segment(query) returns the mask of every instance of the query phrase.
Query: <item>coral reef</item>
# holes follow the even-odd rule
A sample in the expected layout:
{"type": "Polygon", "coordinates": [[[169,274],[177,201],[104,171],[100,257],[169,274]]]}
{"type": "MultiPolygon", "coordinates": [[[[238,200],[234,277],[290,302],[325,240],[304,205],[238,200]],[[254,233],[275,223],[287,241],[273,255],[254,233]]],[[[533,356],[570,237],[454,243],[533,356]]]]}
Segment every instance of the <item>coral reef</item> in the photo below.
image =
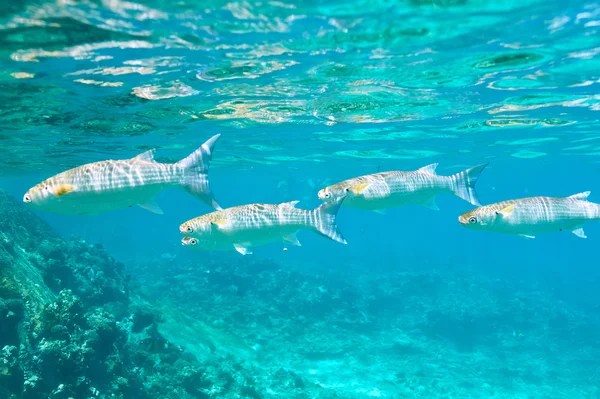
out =
{"type": "Polygon", "coordinates": [[[157,324],[163,316],[145,300],[129,291],[130,277],[125,274],[124,265],[114,260],[99,246],[75,239],[63,240],[51,228],[8,195],[0,192],[0,210],[4,215],[0,222],[0,397],[10,399],[71,398],[206,398],[219,387],[238,386],[238,393],[246,389],[247,376],[240,376],[233,361],[218,364],[221,359],[199,361],[196,357],[173,344],[158,331],[157,324]],[[226,372],[223,367],[230,367],[231,372],[226,372]],[[243,382],[235,382],[233,375],[243,382]]]}

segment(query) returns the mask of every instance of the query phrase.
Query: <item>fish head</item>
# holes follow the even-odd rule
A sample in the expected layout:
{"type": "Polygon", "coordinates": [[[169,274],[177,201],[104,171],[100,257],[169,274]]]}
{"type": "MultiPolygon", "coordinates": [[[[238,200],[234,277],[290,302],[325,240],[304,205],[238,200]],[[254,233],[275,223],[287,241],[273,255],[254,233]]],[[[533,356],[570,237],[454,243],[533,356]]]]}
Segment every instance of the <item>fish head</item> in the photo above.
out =
{"type": "Polygon", "coordinates": [[[183,234],[192,235],[196,237],[208,235],[211,233],[212,228],[212,224],[205,218],[201,217],[199,218],[193,219],[184,223],[180,225],[180,232],[183,234]]]}
{"type": "Polygon", "coordinates": [[[55,191],[55,183],[49,179],[48,179],[32,187],[24,194],[23,198],[23,202],[30,205],[35,206],[42,206],[60,197],[60,195],[56,195],[55,191]]]}
{"type": "Polygon", "coordinates": [[[73,193],[77,191],[73,181],[73,173],[70,171],[66,171],[58,174],[47,179],[30,188],[23,196],[23,202],[32,206],[45,209],[54,208],[55,205],[62,206],[60,205],[65,198],[73,196],[73,193]]]}
{"type": "Polygon", "coordinates": [[[194,227],[192,223],[188,221],[182,224],[181,224],[179,229],[181,234],[190,234],[194,232],[194,227]]]}
{"type": "Polygon", "coordinates": [[[181,241],[183,247],[184,246],[193,249],[197,249],[199,246],[199,240],[196,238],[186,236],[184,237],[183,237],[181,241]]]}
{"type": "Polygon", "coordinates": [[[318,192],[318,198],[323,201],[328,201],[326,202],[332,201],[347,194],[345,187],[340,184],[337,184],[326,187],[322,189],[318,192]]]}
{"type": "Polygon", "coordinates": [[[488,207],[484,206],[472,210],[462,214],[458,218],[459,223],[465,227],[470,229],[479,230],[487,228],[495,224],[497,216],[496,212],[492,209],[488,207]]]}

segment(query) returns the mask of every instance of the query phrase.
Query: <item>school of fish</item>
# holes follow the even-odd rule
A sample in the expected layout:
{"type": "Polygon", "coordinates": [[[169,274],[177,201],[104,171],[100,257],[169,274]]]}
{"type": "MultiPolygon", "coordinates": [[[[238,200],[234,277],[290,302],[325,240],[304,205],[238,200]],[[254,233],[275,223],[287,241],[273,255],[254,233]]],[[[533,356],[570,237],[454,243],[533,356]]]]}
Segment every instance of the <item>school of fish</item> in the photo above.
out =
{"type": "Polygon", "coordinates": [[[86,164],[55,175],[30,188],[23,196],[23,202],[39,210],[68,215],[91,215],[136,206],[158,214],[164,213],[154,199],[162,191],[168,188],[183,189],[211,207],[214,211],[184,222],[178,228],[184,236],[180,243],[187,248],[204,251],[236,251],[243,255],[252,254],[252,248],[276,242],[301,246],[296,234],[303,230],[309,230],[341,244],[348,244],[336,224],[337,214],[341,206],[372,211],[383,214],[387,209],[409,205],[420,205],[439,211],[435,198],[441,193],[450,193],[478,207],[459,216],[458,221],[464,228],[535,238],[537,234],[568,230],[580,238],[586,238],[583,228],[584,223],[600,219],[600,205],[587,200],[589,191],[565,197],[534,197],[509,200],[482,206],[475,190],[475,185],[488,163],[477,165],[453,175],[443,176],[436,173],[437,162],[412,171],[388,171],[351,178],[318,190],[317,196],[323,203],[313,211],[296,207],[299,201],[291,201],[278,204],[245,204],[224,209],[219,206],[210,188],[208,176],[209,166],[220,133],[209,139],[190,155],[173,164],[158,163],[154,158],[154,149],[144,152],[130,159],[108,160],[86,164]]]}

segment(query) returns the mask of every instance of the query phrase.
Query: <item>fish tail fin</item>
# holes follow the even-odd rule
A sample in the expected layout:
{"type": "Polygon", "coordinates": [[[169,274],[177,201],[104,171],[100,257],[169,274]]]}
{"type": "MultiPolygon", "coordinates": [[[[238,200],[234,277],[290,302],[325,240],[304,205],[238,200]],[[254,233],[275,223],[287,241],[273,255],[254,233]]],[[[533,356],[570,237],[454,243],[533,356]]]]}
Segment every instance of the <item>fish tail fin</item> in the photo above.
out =
{"type": "Polygon", "coordinates": [[[216,201],[211,191],[208,179],[208,173],[210,161],[213,153],[215,144],[221,134],[217,134],[209,139],[190,155],[175,164],[185,169],[185,171],[182,184],[187,191],[213,208],[217,210],[222,209],[216,201]]]}
{"type": "Polygon", "coordinates": [[[311,224],[316,232],[326,237],[343,244],[347,244],[347,241],[345,240],[336,223],[337,214],[346,196],[342,196],[332,201],[324,203],[317,208],[311,211],[311,224]]]}
{"type": "Polygon", "coordinates": [[[482,164],[475,166],[451,176],[451,189],[454,194],[464,200],[476,206],[481,206],[477,194],[475,190],[475,186],[481,173],[489,163],[482,164]]]}

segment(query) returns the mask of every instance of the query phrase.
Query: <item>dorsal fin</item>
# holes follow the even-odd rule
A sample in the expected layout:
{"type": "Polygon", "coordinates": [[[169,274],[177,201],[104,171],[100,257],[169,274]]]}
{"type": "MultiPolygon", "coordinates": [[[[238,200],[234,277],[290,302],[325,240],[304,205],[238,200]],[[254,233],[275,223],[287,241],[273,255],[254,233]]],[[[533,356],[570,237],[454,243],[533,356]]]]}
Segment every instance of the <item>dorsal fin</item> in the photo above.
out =
{"type": "Polygon", "coordinates": [[[154,154],[155,150],[153,149],[146,151],[138,155],[131,159],[137,160],[152,161],[154,161],[154,154]]]}
{"type": "Polygon", "coordinates": [[[591,191],[587,191],[585,192],[579,193],[572,195],[567,198],[570,198],[585,201],[591,193],[591,191]]]}
{"type": "Polygon", "coordinates": [[[293,201],[285,202],[280,205],[284,206],[294,208],[296,204],[300,202],[299,200],[295,200],[293,201]]]}
{"type": "Polygon", "coordinates": [[[430,173],[435,175],[436,173],[435,171],[439,163],[434,163],[427,165],[420,168],[417,171],[423,172],[430,173]]]}

